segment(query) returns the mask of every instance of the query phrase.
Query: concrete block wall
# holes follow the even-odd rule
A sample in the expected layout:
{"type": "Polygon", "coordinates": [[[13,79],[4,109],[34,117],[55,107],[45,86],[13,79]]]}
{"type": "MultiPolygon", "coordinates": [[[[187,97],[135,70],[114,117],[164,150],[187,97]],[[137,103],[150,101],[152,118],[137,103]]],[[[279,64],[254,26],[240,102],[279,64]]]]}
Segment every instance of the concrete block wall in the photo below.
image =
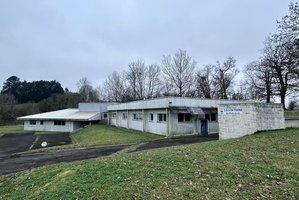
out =
{"type": "Polygon", "coordinates": [[[219,139],[225,139],[242,137],[242,136],[254,134],[255,132],[264,130],[285,129],[284,111],[281,104],[277,104],[255,103],[234,103],[232,104],[220,104],[218,108],[219,134],[219,139]]]}

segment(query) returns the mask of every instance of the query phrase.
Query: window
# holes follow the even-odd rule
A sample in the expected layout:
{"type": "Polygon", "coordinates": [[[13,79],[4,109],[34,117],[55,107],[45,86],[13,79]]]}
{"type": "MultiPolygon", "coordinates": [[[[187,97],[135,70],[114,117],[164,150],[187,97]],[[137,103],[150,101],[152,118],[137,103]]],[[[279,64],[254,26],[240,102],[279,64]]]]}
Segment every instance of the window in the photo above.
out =
{"type": "Polygon", "coordinates": [[[184,114],[178,114],[178,122],[184,122],[184,114]]]}
{"type": "Polygon", "coordinates": [[[158,114],[158,122],[166,122],[167,121],[166,118],[166,114],[158,114]]]}
{"type": "Polygon", "coordinates": [[[214,114],[213,112],[211,115],[211,121],[217,121],[216,116],[215,112],[214,114]]]}
{"type": "Polygon", "coordinates": [[[40,123],[40,125],[43,125],[43,120],[41,120],[40,123]]]}
{"type": "Polygon", "coordinates": [[[29,124],[32,125],[36,125],[36,121],[31,120],[30,122],[29,120],[29,124]]]}
{"type": "Polygon", "coordinates": [[[206,120],[210,120],[210,115],[209,114],[205,114],[205,118],[206,120]]]}
{"type": "Polygon", "coordinates": [[[54,126],[65,126],[65,121],[54,121],[54,126]]]}
{"type": "Polygon", "coordinates": [[[116,113],[112,113],[111,118],[114,118],[112,119],[116,118],[116,113]]]}
{"type": "Polygon", "coordinates": [[[191,120],[191,116],[192,115],[188,114],[183,115],[185,116],[185,122],[190,122],[191,120]]]}
{"type": "Polygon", "coordinates": [[[127,113],[122,113],[122,119],[127,119],[127,113]]]}
{"type": "Polygon", "coordinates": [[[104,113],[103,117],[105,118],[103,119],[107,119],[107,113],[104,113]]]}
{"type": "Polygon", "coordinates": [[[191,115],[189,114],[178,114],[178,122],[190,122],[191,120],[191,115]]]}
{"type": "Polygon", "coordinates": [[[150,116],[149,121],[153,121],[154,120],[154,116],[153,113],[150,113],[150,116]]]}
{"type": "Polygon", "coordinates": [[[133,113],[133,120],[142,120],[143,118],[142,113],[133,113]]]}

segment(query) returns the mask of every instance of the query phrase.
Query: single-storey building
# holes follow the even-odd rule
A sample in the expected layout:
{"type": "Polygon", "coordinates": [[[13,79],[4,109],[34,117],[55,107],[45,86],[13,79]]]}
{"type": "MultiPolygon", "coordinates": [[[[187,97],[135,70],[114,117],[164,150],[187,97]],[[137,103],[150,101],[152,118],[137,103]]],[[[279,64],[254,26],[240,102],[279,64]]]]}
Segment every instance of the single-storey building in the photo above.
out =
{"type": "Polygon", "coordinates": [[[196,134],[206,135],[215,133],[219,133],[220,139],[224,139],[236,137],[240,137],[244,135],[251,134],[260,130],[283,129],[285,125],[283,111],[281,104],[273,104],[257,103],[248,101],[220,100],[192,98],[171,97],[137,101],[126,103],[112,105],[108,106],[108,110],[109,114],[108,123],[112,125],[122,127],[169,136],[196,134]]]}
{"type": "Polygon", "coordinates": [[[79,103],[79,108],[66,109],[55,111],[37,114],[20,117],[19,116],[18,120],[24,121],[24,130],[39,131],[47,131],[68,132],[72,132],[77,130],[89,124],[96,123],[100,121],[107,121],[108,117],[107,106],[115,103],[79,103]]]}

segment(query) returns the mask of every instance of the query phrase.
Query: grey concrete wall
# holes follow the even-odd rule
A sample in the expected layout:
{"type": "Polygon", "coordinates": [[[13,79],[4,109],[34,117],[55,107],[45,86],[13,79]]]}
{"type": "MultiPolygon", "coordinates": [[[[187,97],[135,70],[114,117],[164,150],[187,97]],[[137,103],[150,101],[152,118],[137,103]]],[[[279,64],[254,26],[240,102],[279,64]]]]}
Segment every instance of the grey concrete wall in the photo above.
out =
{"type": "Polygon", "coordinates": [[[285,125],[287,128],[292,127],[299,127],[299,118],[286,118],[285,121],[285,125]]]}
{"type": "Polygon", "coordinates": [[[147,109],[157,109],[175,107],[180,107],[184,106],[189,107],[213,108],[217,108],[218,105],[222,103],[234,103],[243,102],[247,102],[249,101],[228,100],[224,100],[204,99],[196,98],[176,97],[163,97],[165,98],[160,98],[154,99],[135,101],[131,102],[112,105],[108,106],[108,110],[110,111],[121,110],[126,110],[147,109]]]}
{"type": "Polygon", "coordinates": [[[79,111],[82,112],[107,112],[107,107],[111,105],[115,105],[117,103],[109,103],[104,102],[102,103],[79,103],[79,111]]]}
{"type": "Polygon", "coordinates": [[[167,129],[168,119],[168,115],[167,117],[167,121],[165,122],[159,122],[158,119],[158,114],[167,114],[166,111],[166,109],[159,109],[157,110],[152,110],[144,111],[145,119],[145,123],[144,128],[145,126],[145,131],[157,134],[163,135],[167,135],[167,129]],[[152,113],[154,118],[153,117],[153,121],[150,121],[150,113],[152,113]]]}
{"type": "Polygon", "coordinates": [[[209,134],[214,134],[219,133],[219,123],[217,122],[210,122],[209,120],[208,125],[208,130],[209,134]]]}
{"type": "Polygon", "coordinates": [[[64,126],[54,126],[54,121],[44,121],[42,126],[40,123],[40,121],[36,121],[36,125],[30,125],[29,121],[24,121],[24,130],[35,131],[49,131],[66,132],[73,132],[75,130],[74,127],[73,122],[69,121],[66,121],[64,126]]]}
{"type": "Polygon", "coordinates": [[[186,135],[193,134],[194,132],[195,125],[194,123],[194,119],[191,115],[191,121],[189,122],[178,122],[178,113],[171,113],[171,115],[170,120],[171,118],[170,125],[170,135],[186,135]]]}
{"type": "Polygon", "coordinates": [[[223,139],[236,138],[252,134],[258,131],[266,130],[283,129],[285,128],[284,112],[283,107],[279,104],[252,103],[236,103],[232,104],[220,104],[218,108],[219,134],[219,139],[223,139]]]}

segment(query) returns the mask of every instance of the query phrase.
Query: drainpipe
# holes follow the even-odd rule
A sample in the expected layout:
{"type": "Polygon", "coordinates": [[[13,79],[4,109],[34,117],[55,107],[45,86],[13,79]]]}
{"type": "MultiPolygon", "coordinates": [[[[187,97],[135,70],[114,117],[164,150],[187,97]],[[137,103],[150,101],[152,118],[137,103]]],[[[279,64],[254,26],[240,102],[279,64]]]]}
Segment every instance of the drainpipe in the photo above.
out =
{"type": "Polygon", "coordinates": [[[170,136],[171,134],[171,109],[170,109],[172,105],[172,102],[169,102],[168,104],[168,108],[166,108],[167,118],[167,136],[170,136]]]}
{"type": "Polygon", "coordinates": [[[169,117],[168,108],[166,108],[166,116],[167,124],[166,122],[167,128],[167,137],[170,135],[169,130],[169,117]]]}
{"type": "Polygon", "coordinates": [[[129,111],[127,109],[127,128],[129,128],[129,119],[130,121],[129,111]]]}
{"type": "Polygon", "coordinates": [[[110,123],[110,112],[108,110],[107,114],[108,120],[108,125],[112,125],[110,123]]]}
{"type": "Polygon", "coordinates": [[[143,129],[143,133],[145,130],[145,121],[146,121],[144,113],[144,108],[142,111],[142,115],[143,129]]]}

